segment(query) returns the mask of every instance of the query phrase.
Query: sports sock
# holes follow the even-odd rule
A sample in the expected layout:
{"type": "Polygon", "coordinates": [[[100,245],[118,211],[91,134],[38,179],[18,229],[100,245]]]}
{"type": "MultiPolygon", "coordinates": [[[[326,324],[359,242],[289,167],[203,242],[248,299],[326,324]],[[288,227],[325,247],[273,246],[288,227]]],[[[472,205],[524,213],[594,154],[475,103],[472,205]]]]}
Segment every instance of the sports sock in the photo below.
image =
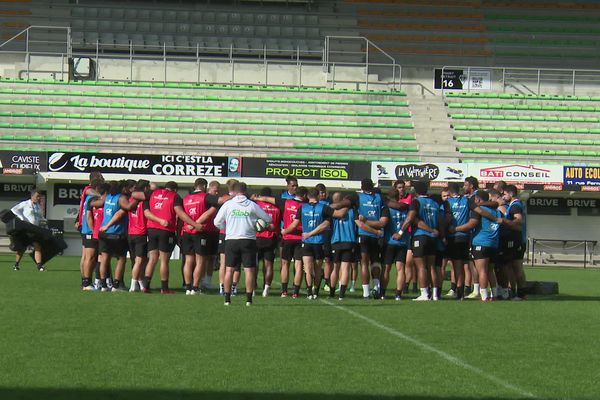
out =
{"type": "Polygon", "coordinates": [[[145,287],[149,289],[150,289],[151,285],[151,282],[152,276],[145,276],[144,281],[145,279],[145,287]]]}
{"type": "Polygon", "coordinates": [[[185,284],[186,291],[188,290],[192,290],[192,284],[185,284]]]}
{"type": "Polygon", "coordinates": [[[300,290],[300,286],[295,284],[293,286],[293,294],[298,295],[300,290]]]}
{"type": "Polygon", "coordinates": [[[480,285],[478,284],[474,284],[473,287],[473,292],[478,293],[480,293],[480,285]]]}
{"type": "Polygon", "coordinates": [[[82,287],[86,287],[91,285],[90,278],[82,278],[82,287]]]}
{"type": "Polygon", "coordinates": [[[119,287],[120,289],[120,280],[116,279],[113,282],[113,287],[118,289],[119,287]]]}
{"type": "Polygon", "coordinates": [[[329,296],[331,298],[333,298],[335,295],[335,287],[331,287],[330,285],[329,296]]]}
{"type": "Polygon", "coordinates": [[[140,288],[140,290],[145,290],[146,286],[145,287],[145,283],[143,279],[142,280],[138,280],[137,282],[140,288]]]}
{"type": "Polygon", "coordinates": [[[404,290],[402,291],[407,292],[409,291],[409,283],[406,283],[404,287],[404,290]]]}
{"type": "Polygon", "coordinates": [[[200,288],[197,286],[192,286],[191,290],[195,291],[196,292],[200,292],[200,288]]]}
{"type": "Polygon", "coordinates": [[[480,295],[482,300],[487,300],[488,296],[488,292],[487,288],[481,288],[479,291],[480,295]]]}
{"type": "Polygon", "coordinates": [[[325,278],[324,280],[327,286],[331,286],[330,283],[330,278],[325,278]]]}
{"type": "Polygon", "coordinates": [[[43,268],[43,263],[36,263],[36,265],[38,269],[43,268]]]}
{"type": "Polygon", "coordinates": [[[131,290],[135,290],[136,284],[137,282],[138,281],[133,278],[131,278],[130,289],[131,290]]]}
{"type": "Polygon", "coordinates": [[[253,293],[251,292],[246,292],[246,298],[247,302],[252,303],[253,293]]]}
{"type": "Polygon", "coordinates": [[[416,293],[417,291],[418,293],[418,285],[415,281],[412,286],[412,291],[416,293]]]}
{"type": "Polygon", "coordinates": [[[491,289],[492,297],[494,298],[498,298],[498,291],[499,293],[498,287],[492,287],[491,289]]]}
{"type": "Polygon", "coordinates": [[[281,288],[282,288],[282,292],[287,292],[288,290],[288,283],[282,283],[281,288]]]}
{"type": "Polygon", "coordinates": [[[270,285],[266,284],[264,284],[264,289],[267,290],[270,288],[270,285]]]}
{"type": "Polygon", "coordinates": [[[437,287],[434,287],[433,290],[433,296],[439,298],[441,294],[441,288],[437,287]]]}
{"type": "Polygon", "coordinates": [[[457,287],[457,299],[461,299],[464,298],[465,291],[465,287],[463,286],[459,286],[461,287],[457,287]]]}
{"type": "Polygon", "coordinates": [[[429,297],[429,289],[427,288],[420,288],[420,292],[422,297],[429,297]]]}
{"type": "Polygon", "coordinates": [[[381,298],[385,297],[386,289],[382,287],[380,289],[380,294],[379,292],[380,297],[383,297],[381,298]]]}
{"type": "Polygon", "coordinates": [[[340,285],[340,296],[342,299],[345,295],[347,289],[347,285],[340,285]]]}
{"type": "Polygon", "coordinates": [[[161,290],[168,290],[168,281],[166,280],[161,280],[161,290]]]}
{"type": "Polygon", "coordinates": [[[311,286],[307,286],[307,296],[310,297],[313,295],[313,287],[311,286]]]}
{"type": "Polygon", "coordinates": [[[230,292],[226,292],[224,293],[225,297],[225,302],[231,302],[231,294],[230,292]]]}
{"type": "Polygon", "coordinates": [[[396,297],[401,297],[402,295],[402,291],[400,290],[396,290],[396,297]]]}
{"type": "Polygon", "coordinates": [[[457,289],[457,284],[455,283],[451,283],[451,291],[452,289],[455,293],[457,289]]]}
{"type": "Polygon", "coordinates": [[[363,297],[369,297],[369,286],[368,284],[364,284],[362,285],[363,293],[363,297]]]}
{"type": "Polygon", "coordinates": [[[355,288],[355,285],[356,281],[354,280],[352,280],[350,286],[351,288],[355,288]]]}

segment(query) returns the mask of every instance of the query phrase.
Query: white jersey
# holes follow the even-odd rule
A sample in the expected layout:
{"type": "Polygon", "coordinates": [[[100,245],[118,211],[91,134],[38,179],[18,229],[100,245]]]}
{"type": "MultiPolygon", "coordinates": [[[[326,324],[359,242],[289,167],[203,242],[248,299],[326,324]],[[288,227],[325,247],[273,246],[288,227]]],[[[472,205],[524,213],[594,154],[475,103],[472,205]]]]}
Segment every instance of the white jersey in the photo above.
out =
{"type": "Polygon", "coordinates": [[[29,222],[32,224],[39,226],[44,219],[42,213],[40,205],[36,203],[33,203],[31,199],[19,203],[13,207],[12,207],[11,211],[21,220],[29,222]]]}
{"type": "Polygon", "coordinates": [[[254,202],[250,200],[244,195],[238,195],[223,204],[216,216],[214,222],[215,226],[222,230],[225,230],[225,240],[236,239],[256,239],[256,229],[255,227],[257,219],[263,219],[268,224],[272,222],[271,217],[254,202]]]}

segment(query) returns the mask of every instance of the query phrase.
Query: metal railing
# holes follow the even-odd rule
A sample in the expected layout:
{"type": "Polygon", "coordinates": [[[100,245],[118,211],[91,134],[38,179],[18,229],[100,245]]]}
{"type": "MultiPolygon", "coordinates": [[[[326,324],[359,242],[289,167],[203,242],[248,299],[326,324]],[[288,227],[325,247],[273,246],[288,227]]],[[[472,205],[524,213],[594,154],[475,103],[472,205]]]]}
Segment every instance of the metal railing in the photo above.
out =
{"type": "MultiPolygon", "coordinates": [[[[524,94],[532,94],[539,95],[543,93],[545,88],[552,89],[554,94],[560,87],[562,92],[567,92],[573,95],[577,95],[578,91],[582,91],[587,86],[600,86],[600,70],[586,69],[528,68],[502,67],[449,66],[443,66],[442,71],[442,84],[447,70],[462,71],[466,85],[462,90],[472,91],[471,78],[475,72],[484,71],[489,71],[491,78],[491,91],[504,92],[509,88],[524,94]]],[[[445,90],[458,90],[442,85],[442,96],[445,90]]]]}
{"type": "Polygon", "coordinates": [[[396,60],[372,42],[363,37],[339,36],[326,36],[322,50],[309,50],[300,48],[274,49],[265,44],[261,48],[237,47],[232,44],[227,47],[204,46],[197,43],[193,46],[161,45],[138,45],[129,40],[128,44],[103,43],[98,39],[92,43],[73,41],[71,27],[41,26],[30,26],[0,45],[0,54],[22,54],[25,58],[25,68],[19,73],[29,79],[33,73],[39,72],[60,74],[61,79],[65,80],[65,67],[72,57],[87,57],[96,61],[96,80],[98,80],[105,60],[127,60],[129,64],[129,75],[114,80],[133,81],[134,64],[138,61],[162,61],[162,81],[169,82],[169,63],[185,61],[196,64],[195,78],[188,82],[202,82],[202,67],[204,63],[221,63],[229,67],[229,78],[224,82],[214,82],[234,85],[252,83],[241,81],[236,71],[240,66],[250,64],[262,67],[264,84],[278,85],[269,81],[269,75],[273,66],[295,66],[297,79],[293,86],[306,86],[303,77],[306,67],[320,66],[327,75],[325,82],[329,87],[334,88],[340,84],[364,85],[366,91],[373,85],[392,90],[399,90],[402,83],[401,77],[402,73],[401,67],[396,60]],[[31,56],[44,57],[60,57],[60,70],[52,71],[36,71],[31,68],[31,56]],[[36,30],[65,30],[65,41],[32,40],[32,33],[36,30]],[[364,72],[360,78],[336,78],[336,73],[347,67],[362,68],[364,72]],[[336,50],[332,45],[341,41],[348,41],[359,44],[359,52],[346,49],[336,50]],[[31,43],[64,46],[59,52],[49,49],[42,51],[34,51],[31,47],[31,43]],[[3,46],[20,39],[25,39],[24,50],[3,50],[3,46]],[[374,73],[379,70],[384,71],[383,75],[392,77],[385,80],[372,81],[374,73]],[[389,62],[371,62],[374,50],[389,62]]]}

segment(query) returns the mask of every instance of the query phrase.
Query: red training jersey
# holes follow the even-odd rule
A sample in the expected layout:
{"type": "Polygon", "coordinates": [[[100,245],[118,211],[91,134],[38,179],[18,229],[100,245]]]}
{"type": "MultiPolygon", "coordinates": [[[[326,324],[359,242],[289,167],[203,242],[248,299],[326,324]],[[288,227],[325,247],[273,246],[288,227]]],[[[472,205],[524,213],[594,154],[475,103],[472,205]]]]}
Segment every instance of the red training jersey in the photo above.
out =
{"type": "Polygon", "coordinates": [[[80,224],[81,226],[83,216],[85,212],[83,209],[87,192],[91,187],[90,185],[86,185],[83,189],[81,195],[79,207],[79,210],[76,222],[80,224]]]}
{"type": "MultiPolygon", "coordinates": [[[[196,220],[201,217],[203,213],[207,211],[210,207],[206,205],[207,192],[195,192],[184,197],[183,202],[184,211],[189,215],[191,219],[196,220]]],[[[204,224],[203,232],[218,232],[218,229],[214,225],[214,216],[204,224]]],[[[184,224],[182,231],[183,233],[194,234],[201,232],[194,228],[190,229],[188,224],[184,224]]]]}
{"type": "Polygon", "coordinates": [[[178,196],[176,192],[166,189],[157,189],[152,192],[148,201],[148,209],[157,217],[166,220],[169,224],[165,227],[158,223],[149,219],[147,221],[147,228],[165,230],[171,232],[176,232],[177,217],[174,209],[176,196],[178,196]]]}
{"type": "Polygon", "coordinates": [[[98,239],[99,237],[99,232],[100,228],[102,225],[104,213],[103,212],[103,208],[93,208],[92,215],[93,213],[93,229],[92,238],[94,239],[98,239]]]}
{"type": "MultiPolygon", "coordinates": [[[[262,209],[269,215],[270,215],[272,219],[272,223],[277,229],[280,225],[281,221],[281,213],[280,209],[276,206],[270,203],[261,201],[256,201],[257,205],[262,209]]],[[[265,230],[261,232],[257,232],[256,237],[265,238],[272,238],[276,236],[277,232],[269,230],[265,230]]]]}
{"type": "MultiPolygon", "coordinates": [[[[139,202],[135,210],[128,211],[128,235],[147,235],[147,220],[144,214],[143,202],[139,202]]],[[[129,197],[129,202],[134,201],[133,197],[129,197]]]]}
{"type": "MultiPolygon", "coordinates": [[[[297,213],[299,213],[303,202],[295,199],[287,199],[284,204],[283,217],[283,228],[286,229],[296,218],[297,213]]],[[[283,240],[302,240],[302,227],[301,222],[295,230],[291,233],[283,235],[283,240]]]]}

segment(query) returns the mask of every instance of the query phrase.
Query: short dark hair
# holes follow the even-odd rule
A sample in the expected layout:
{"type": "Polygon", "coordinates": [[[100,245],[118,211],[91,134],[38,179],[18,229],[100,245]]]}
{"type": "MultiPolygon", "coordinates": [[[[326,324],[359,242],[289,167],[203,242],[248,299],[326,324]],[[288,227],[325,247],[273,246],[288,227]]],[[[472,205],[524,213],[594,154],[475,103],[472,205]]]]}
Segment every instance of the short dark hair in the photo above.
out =
{"type": "Polygon", "coordinates": [[[460,186],[458,182],[449,182],[447,188],[450,193],[455,194],[459,193],[460,191],[460,186]]]}
{"type": "Polygon", "coordinates": [[[327,190],[325,185],[323,183],[319,183],[314,187],[320,192],[325,192],[327,190]]]}
{"type": "Polygon", "coordinates": [[[165,184],[165,188],[173,191],[177,191],[178,189],[178,185],[177,183],[173,181],[170,181],[165,184]]]}
{"type": "Polygon", "coordinates": [[[307,197],[309,198],[318,199],[319,195],[319,190],[316,188],[310,188],[309,190],[308,188],[307,197]]]}
{"type": "Polygon", "coordinates": [[[483,190],[478,190],[475,195],[477,197],[484,201],[488,201],[489,199],[489,195],[487,191],[483,190]]]}
{"type": "Polygon", "coordinates": [[[235,193],[239,193],[243,194],[247,193],[247,184],[244,182],[238,182],[233,186],[233,190],[235,193]]]}
{"type": "Polygon", "coordinates": [[[201,190],[205,190],[206,188],[208,183],[206,179],[202,178],[197,178],[194,183],[194,189],[200,188],[201,190]]]}
{"type": "Polygon", "coordinates": [[[427,194],[429,183],[428,181],[414,181],[413,180],[412,185],[415,191],[418,195],[423,195],[427,194]]]}
{"type": "Polygon", "coordinates": [[[497,190],[492,188],[488,190],[489,195],[492,196],[498,197],[502,194],[497,190]]]}
{"type": "Polygon", "coordinates": [[[271,187],[266,186],[266,187],[261,188],[260,193],[259,191],[260,196],[265,196],[272,197],[272,191],[271,187]]]}
{"type": "Polygon", "coordinates": [[[149,181],[144,179],[141,179],[137,181],[135,188],[136,191],[144,191],[148,189],[150,185],[150,183],[149,181]]]}
{"type": "Polygon", "coordinates": [[[507,185],[506,181],[500,180],[496,182],[495,182],[494,186],[496,186],[496,185],[503,191],[504,191],[507,185]]]}
{"type": "Polygon", "coordinates": [[[30,196],[32,197],[34,194],[39,193],[41,196],[41,190],[36,188],[32,188],[34,189],[30,190],[30,196]]]}
{"type": "Polygon", "coordinates": [[[361,180],[361,189],[365,191],[373,191],[374,188],[374,184],[371,178],[365,178],[361,180]]]}
{"type": "Polygon", "coordinates": [[[298,180],[296,177],[289,175],[285,178],[287,184],[290,184],[292,182],[296,182],[297,184],[298,180]]]}
{"type": "Polygon", "coordinates": [[[469,183],[476,189],[480,188],[479,187],[478,180],[476,177],[470,176],[466,178],[465,177],[465,181],[469,183]]]}
{"type": "Polygon", "coordinates": [[[395,188],[396,185],[389,190],[387,197],[392,200],[398,200],[399,197],[399,193],[398,192],[395,188]]]}
{"type": "Polygon", "coordinates": [[[100,178],[104,180],[104,179],[101,172],[98,170],[94,170],[89,173],[89,179],[90,183],[93,179],[97,178],[100,178]]]}
{"type": "Polygon", "coordinates": [[[398,179],[394,182],[393,187],[395,187],[400,184],[404,186],[406,186],[406,182],[405,181],[401,179],[398,179]]]}
{"type": "Polygon", "coordinates": [[[101,188],[99,187],[105,182],[103,178],[99,177],[94,177],[90,182],[90,187],[97,190],[101,188]]]}
{"type": "Polygon", "coordinates": [[[306,187],[302,186],[303,187],[298,187],[297,191],[296,192],[296,196],[303,198],[306,197],[307,193],[308,193],[308,189],[306,187]]]}
{"type": "Polygon", "coordinates": [[[508,193],[513,197],[517,197],[518,191],[518,190],[516,186],[511,184],[512,185],[508,185],[504,188],[504,192],[507,193],[508,193]]]}

